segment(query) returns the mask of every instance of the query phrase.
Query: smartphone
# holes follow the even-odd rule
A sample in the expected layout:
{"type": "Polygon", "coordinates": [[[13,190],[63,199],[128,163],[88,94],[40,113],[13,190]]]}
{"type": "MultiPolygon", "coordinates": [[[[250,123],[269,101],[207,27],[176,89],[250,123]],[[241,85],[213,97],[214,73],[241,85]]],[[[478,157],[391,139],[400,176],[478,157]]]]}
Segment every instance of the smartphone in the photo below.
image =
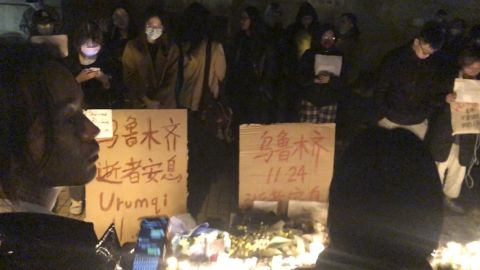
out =
{"type": "Polygon", "coordinates": [[[163,217],[161,218],[147,218],[142,220],[140,227],[140,231],[137,240],[132,270],[154,270],[161,269],[164,255],[165,254],[166,236],[168,225],[168,218],[163,217]]]}

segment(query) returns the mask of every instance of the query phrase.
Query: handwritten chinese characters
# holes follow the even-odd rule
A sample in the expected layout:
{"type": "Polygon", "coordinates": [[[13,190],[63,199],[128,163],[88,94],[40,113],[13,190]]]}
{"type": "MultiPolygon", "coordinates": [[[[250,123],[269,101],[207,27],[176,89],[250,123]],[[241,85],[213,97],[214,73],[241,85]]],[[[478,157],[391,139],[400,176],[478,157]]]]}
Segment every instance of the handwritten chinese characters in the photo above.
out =
{"type": "Polygon", "coordinates": [[[142,217],[179,214],[186,212],[187,145],[187,123],[185,110],[113,110],[113,134],[110,138],[99,140],[101,147],[97,164],[97,174],[95,180],[87,186],[86,205],[86,219],[94,222],[96,232],[100,235],[112,221],[118,222],[119,233],[121,242],[134,241],[139,228],[139,221],[142,217]]]}
{"type": "Polygon", "coordinates": [[[240,130],[240,189],[239,202],[241,207],[250,207],[254,201],[275,201],[302,200],[325,201],[328,195],[328,191],[333,169],[335,126],[331,124],[322,125],[314,124],[281,124],[266,126],[242,126],[240,130]]]}
{"type": "Polygon", "coordinates": [[[475,103],[451,103],[451,118],[452,124],[453,134],[476,134],[480,133],[480,109],[479,104],[475,103]]]}

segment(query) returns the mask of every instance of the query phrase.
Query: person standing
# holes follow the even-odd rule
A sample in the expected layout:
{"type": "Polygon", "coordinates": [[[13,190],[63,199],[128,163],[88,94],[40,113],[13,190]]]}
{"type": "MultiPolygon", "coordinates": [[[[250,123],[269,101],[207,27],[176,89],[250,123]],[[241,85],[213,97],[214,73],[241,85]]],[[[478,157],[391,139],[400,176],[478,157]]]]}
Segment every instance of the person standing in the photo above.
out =
{"type": "Polygon", "coordinates": [[[388,53],[384,58],[379,71],[375,88],[375,100],[378,112],[378,125],[390,129],[400,127],[408,129],[423,140],[428,126],[428,119],[431,115],[435,107],[442,104],[446,85],[441,81],[442,69],[442,60],[434,55],[442,46],[445,40],[443,28],[435,23],[427,23],[414,40],[403,46],[388,53]]]}
{"type": "Polygon", "coordinates": [[[143,21],[143,32],[139,33],[138,37],[128,42],[123,53],[123,78],[131,104],[131,108],[168,109],[173,109],[177,107],[175,96],[175,90],[177,79],[179,50],[176,44],[169,39],[166,23],[166,16],[156,7],[151,7],[146,9],[146,14],[143,21]]]}
{"type": "Polygon", "coordinates": [[[211,184],[216,181],[223,167],[221,162],[225,155],[221,152],[223,142],[217,139],[216,135],[207,125],[207,119],[204,119],[206,109],[213,100],[220,98],[224,95],[221,86],[225,78],[226,70],[226,61],[222,44],[213,40],[209,26],[209,20],[210,12],[202,5],[195,2],[187,7],[183,14],[185,25],[180,37],[179,42],[182,54],[181,82],[179,93],[179,107],[188,109],[188,143],[189,153],[188,166],[189,170],[188,179],[188,188],[187,209],[194,218],[198,216],[210,189],[211,184]]]}
{"type": "Polygon", "coordinates": [[[50,17],[54,23],[54,27],[57,31],[61,24],[60,17],[59,13],[57,12],[55,8],[49,5],[45,5],[43,0],[27,0],[26,2],[32,5],[27,9],[23,13],[21,21],[19,25],[20,30],[27,36],[31,36],[31,30],[34,29],[34,13],[40,10],[46,13],[45,17],[46,16],[50,17]]]}
{"type": "MultiPolygon", "coordinates": [[[[466,209],[456,200],[459,196],[465,179],[471,182],[473,179],[470,174],[473,166],[477,159],[477,153],[480,143],[480,134],[465,134],[453,135],[452,122],[452,111],[461,104],[455,102],[456,96],[456,92],[450,92],[446,95],[444,105],[431,119],[425,141],[429,146],[433,156],[436,162],[445,197],[445,205],[451,210],[459,214],[464,214],[466,209]]],[[[455,78],[474,80],[480,80],[480,49],[468,48],[461,52],[458,62],[460,69],[455,71],[455,76],[450,76],[451,80],[449,86],[452,91],[455,78]]],[[[462,104],[465,106],[475,107],[479,104],[462,104]]]]}
{"type": "Polygon", "coordinates": [[[298,83],[300,87],[300,91],[301,101],[299,114],[300,122],[321,123],[335,123],[336,119],[338,96],[339,98],[342,85],[340,74],[336,74],[326,71],[320,71],[317,75],[315,68],[316,57],[321,55],[332,56],[337,56],[341,57],[342,55],[335,46],[336,36],[334,26],[329,24],[324,24],[316,37],[314,36],[313,47],[305,52],[300,62],[300,67],[298,77],[298,83]]]}
{"type": "Polygon", "coordinates": [[[311,47],[312,37],[318,33],[320,26],[319,19],[316,11],[312,5],[307,2],[303,2],[299,8],[296,17],[295,22],[288,26],[285,33],[285,40],[284,42],[286,47],[285,51],[283,72],[286,80],[286,99],[284,118],[288,122],[294,122],[298,121],[299,99],[297,80],[297,74],[299,67],[300,60],[306,50],[311,47]]]}

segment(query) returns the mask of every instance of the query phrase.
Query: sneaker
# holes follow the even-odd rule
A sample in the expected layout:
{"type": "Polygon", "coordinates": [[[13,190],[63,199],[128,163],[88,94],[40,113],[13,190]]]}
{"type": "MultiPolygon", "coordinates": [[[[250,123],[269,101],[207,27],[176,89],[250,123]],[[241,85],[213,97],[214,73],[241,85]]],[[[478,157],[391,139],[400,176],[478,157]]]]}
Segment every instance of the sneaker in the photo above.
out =
{"type": "Polygon", "coordinates": [[[445,197],[444,202],[445,207],[451,211],[457,214],[462,214],[462,215],[466,213],[466,210],[458,203],[454,201],[454,199],[449,198],[445,197]]]}
{"type": "Polygon", "coordinates": [[[71,199],[71,204],[69,209],[69,213],[73,215],[81,215],[83,212],[83,202],[82,200],[78,201],[71,199]]]}

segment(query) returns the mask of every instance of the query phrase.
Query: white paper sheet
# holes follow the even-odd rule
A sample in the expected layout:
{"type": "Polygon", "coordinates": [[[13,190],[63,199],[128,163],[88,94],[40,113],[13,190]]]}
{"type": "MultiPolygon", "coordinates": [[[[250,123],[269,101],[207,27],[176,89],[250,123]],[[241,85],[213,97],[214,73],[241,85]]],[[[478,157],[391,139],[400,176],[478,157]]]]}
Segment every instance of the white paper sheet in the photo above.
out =
{"type": "Polygon", "coordinates": [[[93,109],[84,111],[85,116],[88,118],[100,129],[100,132],[96,138],[99,139],[105,139],[112,138],[113,136],[113,127],[112,114],[112,110],[108,109],[93,109]]]}
{"type": "Polygon", "coordinates": [[[329,72],[335,75],[336,76],[340,76],[342,67],[342,56],[328,55],[317,54],[315,57],[315,73],[316,75],[323,71],[329,72]]]}
{"type": "Polygon", "coordinates": [[[455,79],[454,92],[456,92],[457,96],[456,100],[454,101],[461,103],[480,103],[480,81],[478,80],[460,79],[455,79]]]}

